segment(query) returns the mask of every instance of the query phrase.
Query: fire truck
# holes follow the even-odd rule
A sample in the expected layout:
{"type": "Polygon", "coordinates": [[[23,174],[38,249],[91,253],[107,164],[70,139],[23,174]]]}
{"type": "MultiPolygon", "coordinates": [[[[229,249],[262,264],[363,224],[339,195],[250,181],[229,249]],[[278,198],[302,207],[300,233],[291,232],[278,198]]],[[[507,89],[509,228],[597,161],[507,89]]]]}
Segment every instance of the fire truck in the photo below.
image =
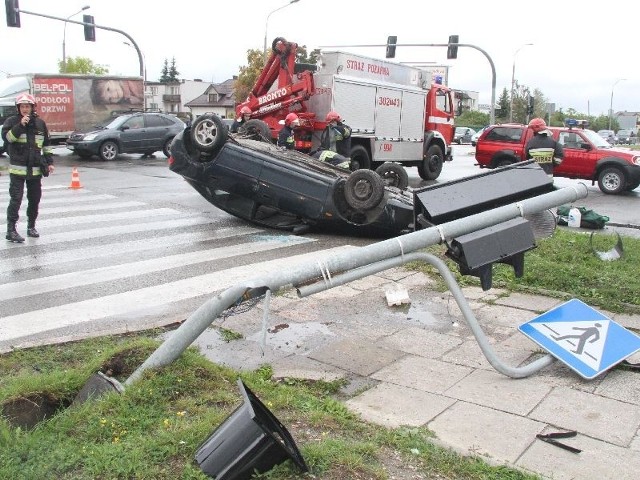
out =
{"type": "Polygon", "coordinates": [[[301,64],[296,63],[297,44],[278,37],[273,41],[270,55],[246,101],[237,105],[236,112],[239,118],[242,107],[250,107],[251,118],[244,127],[248,129],[255,128],[275,141],[287,113],[296,112],[302,124],[295,132],[297,151],[310,152],[318,148],[321,132],[326,126],[325,118],[328,111],[337,111],[352,130],[350,154],[352,169],[374,169],[385,162],[396,162],[408,167],[417,167],[420,177],[426,180],[436,179],[441,173],[443,162],[452,160],[451,147],[454,131],[454,107],[452,91],[445,86],[434,82],[429,72],[410,66],[338,51],[322,51],[317,65],[301,64]]]}

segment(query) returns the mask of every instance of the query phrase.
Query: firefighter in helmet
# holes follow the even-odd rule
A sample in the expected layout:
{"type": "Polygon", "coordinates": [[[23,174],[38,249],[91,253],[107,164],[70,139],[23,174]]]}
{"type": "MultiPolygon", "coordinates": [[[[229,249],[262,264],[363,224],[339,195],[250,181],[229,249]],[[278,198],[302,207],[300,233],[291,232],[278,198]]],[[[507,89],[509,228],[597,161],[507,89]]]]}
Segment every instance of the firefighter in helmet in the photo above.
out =
{"type": "Polygon", "coordinates": [[[9,189],[10,199],[7,211],[7,230],[6,239],[12,242],[19,243],[26,241],[17,231],[16,227],[19,217],[19,212],[23,197],[25,184],[27,188],[28,206],[26,212],[28,220],[27,237],[40,237],[35,227],[42,192],[41,183],[42,176],[48,176],[54,169],[48,129],[46,123],[36,114],[36,101],[33,95],[24,93],[17,96],[16,103],[17,114],[7,118],[2,127],[1,135],[7,149],[10,159],[9,171],[10,175],[9,189]]]}
{"type": "Polygon", "coordinates": [[[230,133],[237,133],[242,125],[246,123],[250,119],[252,111],[248,106],[243,106],[240,110],[240,116],[235,119],[230,129],[230,133]]]}
{"type": "Polygon", "coordinates": [[[546,123],[542,118],[534,118],[529,122],[529,126],[533,132],[533,135],[527,143],[525,147],[525,154],[527,159],[534,159],[549,176],[553,176],[553,172],[554,166],[560,164],[564,155],[563,147],[559,142],[555,141],[550,130],[548,130],[546,123]]]}
{"type": "Polygon", "coordinates": [[[329,111],[326,117],[327,125],[321,134],[320,145],[320,149],[333,151],[345,157],[349,157],[350,153],[351,139],[351,128],[342,122],[341,116],[336,111],[329,111]]]}
{"type": "Polygon", "coordinates": [[[285,148],[289,150],[293,150],[295,146],[294,129],[300,125],[300,121],[298,115],[292,112],[288,114],[285,118],[284,123],[284,127],[280,131],[278,136],[277,145],[285,148]]]}

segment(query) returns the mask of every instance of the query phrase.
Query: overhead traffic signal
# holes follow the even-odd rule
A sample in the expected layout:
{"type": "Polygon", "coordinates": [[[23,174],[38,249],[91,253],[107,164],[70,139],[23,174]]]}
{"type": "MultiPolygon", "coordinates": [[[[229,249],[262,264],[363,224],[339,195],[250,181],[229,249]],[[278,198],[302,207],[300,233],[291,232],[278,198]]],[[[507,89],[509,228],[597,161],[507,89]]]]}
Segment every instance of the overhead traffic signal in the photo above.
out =
{"type": "Polygon", "coordinates": [[[395,56],[395,52],[397,41],[397,36],[388,36],[386,50],[386,58],[394,58],[395,56]]]}
{"type": "Polygon", "coordinates": [[[533,115],[534,111],[535,101],[534,96],[530,96],[528,97],[527,114],[529,115],[533,115]]]}
{"type": "Polygon", "coordinates": [[[447,53],[447,59],[455,59],[458,57],[457,56],[459,37],[458,35],[450,35],[449,37],[447,53]]]}
{"type": "Polygon", "coordinates": [[[83,23],[87,24],[88,23],[92,25],[84,25],[84,35],[86,41],[96,41],[95,33],[94,18],[92,15],[83,15],[83,23]]]}
{"type": "Polygon", "coordinates": [[[7,27],[15,27],[20,28],[19,4],[18,0],[5,0],[6,16],[7,27]]]}

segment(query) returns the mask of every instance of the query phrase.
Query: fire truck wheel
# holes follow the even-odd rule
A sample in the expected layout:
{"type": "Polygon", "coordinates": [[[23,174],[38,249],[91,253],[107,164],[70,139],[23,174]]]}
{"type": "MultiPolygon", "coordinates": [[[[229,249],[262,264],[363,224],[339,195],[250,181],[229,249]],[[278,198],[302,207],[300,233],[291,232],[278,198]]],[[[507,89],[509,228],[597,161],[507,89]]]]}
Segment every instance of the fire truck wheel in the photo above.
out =
{"type": "Polygon", "coordinates": [[[408,174],[403,166],[397,163],[389,162],[385,162],[375,170],[382,178],[386,185],[399,188],[400,189],[407,189],[409,182],[408,174]]]}
{"type": "Polygon", "coordinates": [[[420,177],[425,180],[432,180],[437,179],[441,172],[443,167],[444,157],[442,150],[436,145],[429,146],[424,155],[423,161],[418,166],[418,172],[420,177]]]}
{"type": "Polygon", "coordinates": [[[370,170],[360,169],[350,174],[346,181],[344,189],[345,199],[349,205],[356,210],[363,211],[372,209],[379,205],[384,196],[384,181],[377,173],[370,170]]]}
{"type": "Polygon", "coordinates": [[[350,154],[351,164],[351,170],[354,171],[361,169],[371,169],[371,163],[369,155],[367,151],[362,145],[356,145],[351,148],[350,154]]]}
{"type": "Polygon", "coordinates": [[[197,118],[193,123],[190,130],[190,135],[192,143],[198,151],[205,153],[213,153],[223,145],[227,138],[227,130],[219,116],[212,114],[206,114],[197,118]]]}
{"type": "Polygon", "coordinates": [[[238,133],[248,137],[249,138],[260,141],[271,142],[271,132],[269,127],[267,123],[259,119],[251,119],[239,127],[238,133]]]}

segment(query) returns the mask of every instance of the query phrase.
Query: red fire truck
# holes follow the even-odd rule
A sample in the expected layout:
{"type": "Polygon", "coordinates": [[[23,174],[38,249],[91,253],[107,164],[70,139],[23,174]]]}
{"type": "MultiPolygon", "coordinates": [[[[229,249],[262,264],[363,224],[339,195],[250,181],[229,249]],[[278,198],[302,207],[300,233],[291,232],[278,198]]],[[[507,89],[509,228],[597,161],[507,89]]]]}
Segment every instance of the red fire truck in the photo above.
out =
{"type": "Polygon", "coordinates": [[[320,134],[326,125],[325,118],[328,111],[337,111],[352,130],[350,156],[352,169],[373,169],[385,162],[396,162],[408,167],[415,166],[423,180],[435,179],[440,175],[444,162],[452,159],[451,150],[454,128],[454,107],[452,91],[448,87],[433,82],[429,72],[410,66],[338,51],[322,51],[317,65],[296,64],[297,44],[278,37],[273,42],[270,56],[246,101],[237,105],[237,115],[245,105],[251,109],[251,118],[246,125],[261,130],[264,135],[276,139],[286,115],[294,111],[301,120],[301,126],[296,131],[296,150],[310,152],[319,145],[320,134]]]}

